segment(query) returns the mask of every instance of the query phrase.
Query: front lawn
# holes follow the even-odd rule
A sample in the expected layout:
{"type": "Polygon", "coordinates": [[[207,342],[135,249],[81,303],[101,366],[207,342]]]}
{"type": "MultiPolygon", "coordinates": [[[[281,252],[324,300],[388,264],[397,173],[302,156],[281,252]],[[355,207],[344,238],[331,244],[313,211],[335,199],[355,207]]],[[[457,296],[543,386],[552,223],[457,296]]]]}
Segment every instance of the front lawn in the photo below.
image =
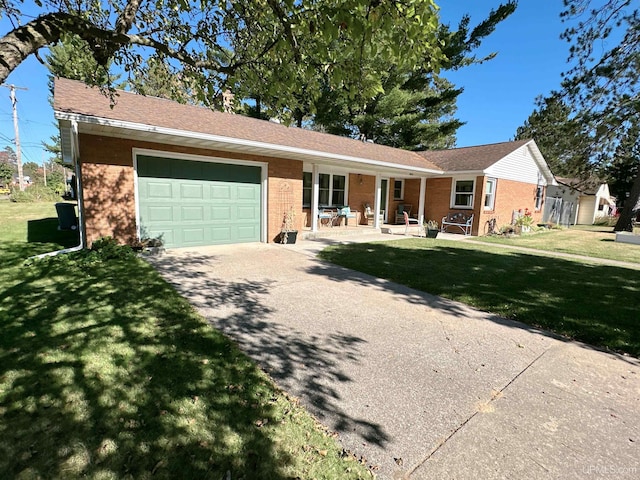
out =
{"type": "Polygon", "coordinates": [[[433,239],[418,238],[363,244],[349,244],[329,247],[319,254],[325,260],[420,290],[462,302],[485,311],[491,312],[601,347],[640,356],[640,329],[638,300],[640,296],[640,270],[591,264],[510,250],[492,246],[433,239]]]}
{"type": "Polygon", "coordinates": [[[25,264],[27,256],[70,246],[78,241],[74,232],[57,232],[54,206],[0,203],[0,452],[0,478],[201,478],[222,479],[365,478],[371,475],[364,466],[340,449],[336,441],[295,401],[278,390],[269,378],[225,337],[208,325],[147,263],[130,254],[108,260],[105,254],[66,255],[25,264]]]}
{"type": "Polygon", "coordinates": [[[509,238],[501,236],[494,236],[478,237],[473,239],[489,243],[497,243],[551,251],[576,254],[635,263],[640,263],[640,246],[626,243],[616,243],[613,227],[605,226],[574,226],[568,229],[552,230],[517,236],[509,238]]]}

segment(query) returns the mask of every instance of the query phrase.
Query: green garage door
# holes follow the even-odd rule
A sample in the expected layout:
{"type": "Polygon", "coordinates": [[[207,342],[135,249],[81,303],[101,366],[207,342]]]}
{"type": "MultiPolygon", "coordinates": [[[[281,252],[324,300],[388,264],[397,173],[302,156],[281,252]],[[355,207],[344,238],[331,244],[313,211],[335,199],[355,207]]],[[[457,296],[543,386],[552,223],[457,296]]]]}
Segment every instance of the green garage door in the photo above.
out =
{"type": "Polygon", "coordinates": [[[155,238],[161,236],[166,248],[261,241],[261,218],[261,171],[260,167],[192,161],[145,156],[137,156],[139,208],[141,233],[143,237],[155,238]]]}

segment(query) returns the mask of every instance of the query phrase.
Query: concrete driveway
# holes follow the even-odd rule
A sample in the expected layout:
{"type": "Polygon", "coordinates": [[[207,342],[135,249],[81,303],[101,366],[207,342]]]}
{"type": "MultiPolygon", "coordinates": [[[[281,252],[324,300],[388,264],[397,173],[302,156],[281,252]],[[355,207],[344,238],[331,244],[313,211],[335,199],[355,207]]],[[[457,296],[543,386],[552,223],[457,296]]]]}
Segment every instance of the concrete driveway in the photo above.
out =
{"type": "Polygon", "coordinates": [[[338,433],[343,446],[372,465],[380,478],[483,478],[640,478],[640,363],[637,359],[604,353],[577,343],[562,341],[545,332],[406,287],[320,261],[312,254],[317,249],[311,241],[291,246],[257,244],[211,247],[197,251],[175,250],[152,260],[160,272],[214,325],[236,341],[285,390],[295,396],[324,424],[338,433]]]}

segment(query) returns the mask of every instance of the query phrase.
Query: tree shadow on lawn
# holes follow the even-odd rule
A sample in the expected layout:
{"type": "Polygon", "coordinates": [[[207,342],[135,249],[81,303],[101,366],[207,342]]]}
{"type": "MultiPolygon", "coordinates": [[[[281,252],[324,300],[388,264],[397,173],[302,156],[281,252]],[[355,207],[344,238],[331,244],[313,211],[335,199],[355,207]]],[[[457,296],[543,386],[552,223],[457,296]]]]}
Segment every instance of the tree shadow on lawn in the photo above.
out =
{"type": "MultiPolygon", "coordinates": [[[[347,244],[321,252],[320,257],[324,260],[374,276],[366,277],[347,269],[336,270],[333,265],[316,266],[311,272],[341,281],[365,282],[377,288],[398,289],[395,285],[379,280],[383,278],[431,294],[461,301],[478,309],[496,314],[493,320],[515,327],[536,330],[540,328],[605,349],[640,356],[640,329],[637,300],[640,296],[640,271],[605,265],[581,263],[557,258],[533,255],[515,251],[491,253],[471,247],[446,246],[434,244],[423,246],[402,242],[395,245],[385,243],[347,244]],[[503,317],[524,323],[505,322],[503,317]]],[[[464,318],[465,310],[445,300],[428,298],[428,304],[464,318]]],[[[423,304],[425,300],[420,294],[409,293],[408,300],[423,304]]],[[[628,361],[624,355],[616,355],[628,361]]]]}
{"type": "MultiPolygon", "coordinates": [[[[289,478],[282,471],[292,460],[289,453],[281,449],[265,431],[284,419],[276,415],[271,383],[233,344],[206,324],[146,263],[136,260],[76,264],[67,256],[35,262],[30,268],[12,264],[13,278],[5,270],[0,285],[0,440],[0,477],[5,478],[147,477],[162,478],[225,478],[229,471],[233,478],[289,478]]],[[[252,317],[261,306],[251,301],[237,303],[238,315],[252,317]]],[[[229,285],[224,296],[262,286],[229,285]]]]}
{"type": "Polygon", "coordinates": [[[27,242],[33,243],[49,244],[53,242],[58,244],[65,248],[76,247],[79,243],[79,230],[58,230],[58,219],[54,217],[27,221],[27,242]]]}
{"type": "Polygon", "coordinates": [[[241,349],[260,364],[281,387],[299,397],[304,404],[325,421],[329,420],[329,427],[336,431],[358,431],[366,442],[384,447],[389,438],[381,425],[361,418],[355,418],[343,409],[340,396],[334,384],[353,381],[348,372],[348,365],[359,363],[361,356],[358,346],[365,342],[362,338],[336,331],[319,334],[315,334],[278,323],[279,316],[288,315],[303,316],[305,312],[291,311],[278,311],[266,306],[263,300],[275,285],[274,281],[257,282],[248,280],[240,282],[228,282],[215,274],[216,257],[194,254],[188,254],[177,259],[170,257],[158,257],[150,260],[160,273],[164,273],[168,281],[193,305],[217,328],[237,342],[241,349]]]}

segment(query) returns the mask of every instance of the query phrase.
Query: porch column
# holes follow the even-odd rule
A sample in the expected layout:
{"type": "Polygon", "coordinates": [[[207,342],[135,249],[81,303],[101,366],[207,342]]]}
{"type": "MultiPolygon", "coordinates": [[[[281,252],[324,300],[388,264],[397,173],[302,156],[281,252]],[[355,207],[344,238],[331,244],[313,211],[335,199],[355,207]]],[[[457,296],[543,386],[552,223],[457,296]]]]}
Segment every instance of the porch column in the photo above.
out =
{"type": "Polygon", "coordinates": [[[381,191],[381,175],[377,172],[375,180],[375,187],[374,206],[373,210],[374,214],[374,219],[373,228],[378,229],[380,228],[380,218],[379,218],[381,191]]]}
{"type": "Polygon", "coordinates": [[[313,164],[312,169],[312,184],[311,207],[311,232],[318,232],[318,217],[319,211],[318,207],[319,189],[319,169],[317,164],[313,164]]]}
{"type": "Polygon", "coordinates": [[[418,209],[418,219],[421,227],[424,222],[424,210],[425,204],[426,182],[426,177],[421,177],[420,180],[419,206],[418,209]]]}

